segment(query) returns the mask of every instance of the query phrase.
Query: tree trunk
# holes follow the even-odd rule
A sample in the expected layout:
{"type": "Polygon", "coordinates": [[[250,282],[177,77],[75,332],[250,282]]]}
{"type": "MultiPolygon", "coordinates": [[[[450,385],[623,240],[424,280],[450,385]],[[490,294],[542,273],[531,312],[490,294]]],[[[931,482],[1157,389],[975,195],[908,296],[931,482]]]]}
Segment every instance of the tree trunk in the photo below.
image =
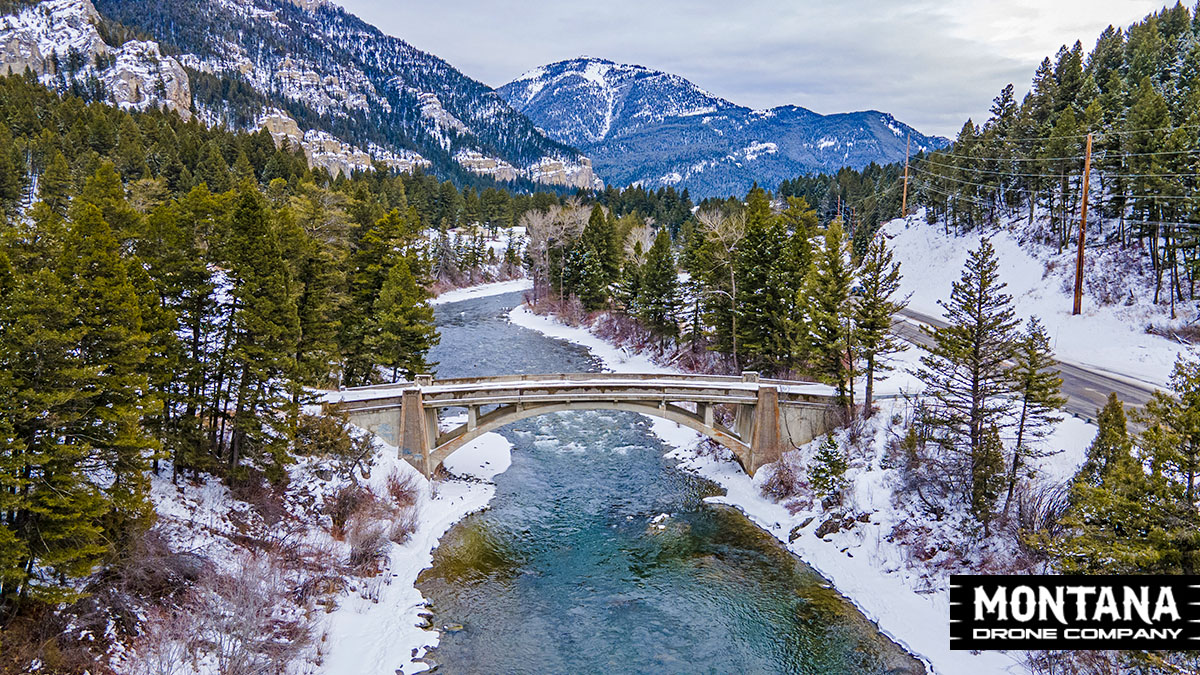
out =
{"type": "Polygon", "coordinates": [[[1027,419],[1028,403],[1028,399],[1023,396],[1021,415],[1020,415],[1015,446],[1013,452],[1012,465],[1010,473],[1008,489],[1005,503],[1004,512],[1007,515],[1014,493],[1023,442],[1023,437],[1027,419]]]}
{"type": "Polygon", "coordinates": [[[731,291],[731,309],[732,331],[731,340],[732,338],[732,354],[734,363],[735,371],[739,369],[739,363],[737,345],[737,334],[736,281],[732,259],[730,265],[731,291]]]}
{"type": "Polygon", "coordinates": [[[864,409],[863,413],[864,417],[868,419],[873,416],[873,390],[874,378],[875,358],[873,354],[866,358],[866,377],[864,397],[864,409]]]}

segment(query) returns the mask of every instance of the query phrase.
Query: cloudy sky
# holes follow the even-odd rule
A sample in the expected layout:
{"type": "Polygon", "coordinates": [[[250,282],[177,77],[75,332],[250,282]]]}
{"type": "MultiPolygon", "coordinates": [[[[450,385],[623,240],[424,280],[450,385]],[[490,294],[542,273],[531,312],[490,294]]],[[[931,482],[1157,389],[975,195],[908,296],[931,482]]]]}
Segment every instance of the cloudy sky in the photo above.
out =
{"type": "Polygon", "coordinates": [[[1088,51],[1105,25],[1124,26],[1161,7],[1165,0],[847,0],[830,2],[819,0],[609,0],[587,3],[558,0],[336,0],[347,9],[387,32],[445,59],[467,74],[496,87],[539,65],[584,55],[638,64],[679,74],[707,90],[741,105],[762,108],[792,103],[825,113],[872,109],[887,111],[927,133],[954,135],[968,116],[980,121],[1000,88],[1012,81],[1022,96],[1038,62],[1063,44],[1081,40],[1088,51]]]}

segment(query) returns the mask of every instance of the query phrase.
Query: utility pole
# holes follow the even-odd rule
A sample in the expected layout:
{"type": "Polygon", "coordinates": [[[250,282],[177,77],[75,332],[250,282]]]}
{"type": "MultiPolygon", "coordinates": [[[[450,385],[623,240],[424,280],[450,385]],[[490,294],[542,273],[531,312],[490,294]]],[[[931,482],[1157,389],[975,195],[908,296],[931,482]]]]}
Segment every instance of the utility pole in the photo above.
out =
{"type": "Polygon", "coordinates": [[[1073,315],[1080,315],[1081,309],[1085,240],[1091,155],[1092,149],[1092,134],[1088,133],[1086,142],[1085,160],[1082,185],[1082,199],[1077,257],[1076,274],[1074,289],[1073,315]]]}
{"type": "Polygon", "coordinates": [[[904,176],[904,181],[902,199],[902,217],[906,217],[908,215],[907,208],[907,193],[909,174],[909,155],[911,143],[911,132],[909,132],[906,137],[906,156],[904,176]]]}

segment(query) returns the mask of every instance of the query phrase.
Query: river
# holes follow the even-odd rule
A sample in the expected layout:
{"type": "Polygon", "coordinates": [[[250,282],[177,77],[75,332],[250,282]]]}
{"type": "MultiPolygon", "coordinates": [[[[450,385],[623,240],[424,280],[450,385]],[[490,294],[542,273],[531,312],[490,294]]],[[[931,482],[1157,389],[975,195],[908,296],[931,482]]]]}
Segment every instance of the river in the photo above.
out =
{"type": "MultiPolygon", "coordinates": [[[[924,667],[888,638],[822,578],[735,510],[703,502],[718,486],[675,468],[644,418],[637,414],[601,411],[558,413],[522,421],[500,431],[513,445],[511,468],[496,477],[496,494],[488,510],[467,517],[447,532],[417,586],[432,603],[436,625],[462,629],[446,631],[432,658],[448,673],[924,673],[924,667]]],[[[582,347],[510,324],[506,313],[521,301],[520,292],[442,305],[436,309],[442,341],[431,355],[439,378],[599,370],[601,364],[582,347]]]]}

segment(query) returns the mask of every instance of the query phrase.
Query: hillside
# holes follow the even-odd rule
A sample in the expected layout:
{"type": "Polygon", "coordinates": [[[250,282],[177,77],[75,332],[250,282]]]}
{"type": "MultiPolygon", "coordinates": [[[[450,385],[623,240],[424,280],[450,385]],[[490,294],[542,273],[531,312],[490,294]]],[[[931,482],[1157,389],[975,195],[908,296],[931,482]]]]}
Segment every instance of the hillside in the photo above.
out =
{"type": "Polygon", "coordinates": [[[618,64],[604,59],[580,58],[539,67],[500,88],[498,92],[556,140],[575,145],[592,157],[597,171],[611,184],[685,188],[698,197],[744,194],[754,182],[772,186],[797,175],[902,161],[910,133],[913,153],[944,146],[945,139],[925,136],[886,113],[875,111],[822,115],[794,105],[764,110],[750,110],[707,92],[679,76],[635,65],[618,64]]]}
{"type": "Polygon", "coordinates": [[[18,73],[30,68],[45,84],[64,90],[88,90],[91,97],[141,109],[165,104],[186,116],[193,111],[205,122],[247,129],[268,128],[278,143],[285,138],[304,148],[311,161],[335,174],[368,168],[376,160],[401,171],[423,166],[444,177],[467,182],[483,177],[510,183],[592,187],[597,184],[588,159],[572,148],[548,138],[489,88],[469,78],[444,61],[381,32],[338,7],[322,2],[178,0],[150,4],[123,0],[50,0],[0,19],[0,70],[18,73]]]}
{"type": "Polygon", "coordinates": [[[1088,258],[1120,257],[1121,261],[1103,281],[1084,283],[1084,308],[1146,303],[1159,306],[1172,318],[1185,318],[1196,299],[1194,264],[1199,251],[1196,159],[1200,156],[1200,76],[1200,19],[1181,3],[1148,16],[1125,29],[1107,27],[1089,53],[1078,41],[1043,60],[1033,75],[1031,91],[1018,102],[1010,84],[994,99],[990,117],[980,125],[968,119],[951,147],[919,159],[912,166],[913,203],[926,207],[927,220],[948,232],[970,236],[1009,227],[1020,241],[1047,245],[1058,253],[1076,250],[1086,185],[1088,258]]]}

